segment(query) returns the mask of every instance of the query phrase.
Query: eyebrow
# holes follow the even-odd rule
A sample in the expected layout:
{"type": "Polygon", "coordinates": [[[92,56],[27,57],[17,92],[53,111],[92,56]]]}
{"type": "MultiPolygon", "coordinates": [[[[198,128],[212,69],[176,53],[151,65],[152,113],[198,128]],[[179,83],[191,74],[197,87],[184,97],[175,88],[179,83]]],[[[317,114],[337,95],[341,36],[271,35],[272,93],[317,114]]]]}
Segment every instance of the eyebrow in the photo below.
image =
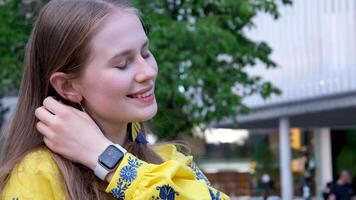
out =
{"type": "MultiPolygon", "coordinates": [[[[112,63],[116,60],[122,57],[124,57],[132,53],[132,50],[126,50],[124,51],[114,55],[113,57],[109,59],[108,63],[112,63]]],[[[149,44],[149,40],[146,40],[144,44],[142,45],[141,49],[148,46],[149,44]]]]}

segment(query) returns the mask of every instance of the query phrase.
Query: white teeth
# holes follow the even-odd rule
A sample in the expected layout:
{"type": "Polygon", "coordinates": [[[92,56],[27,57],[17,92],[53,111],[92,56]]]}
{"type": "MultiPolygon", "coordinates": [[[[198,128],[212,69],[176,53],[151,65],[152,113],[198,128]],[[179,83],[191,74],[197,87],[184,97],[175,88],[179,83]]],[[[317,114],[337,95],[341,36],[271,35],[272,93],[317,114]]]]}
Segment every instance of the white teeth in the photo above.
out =
{"type": "Polygon", "coordinates": [[[151,95],[151,91],[138,95],[134,95],[133,98],[143,98],[147,97],[151,95]]]}

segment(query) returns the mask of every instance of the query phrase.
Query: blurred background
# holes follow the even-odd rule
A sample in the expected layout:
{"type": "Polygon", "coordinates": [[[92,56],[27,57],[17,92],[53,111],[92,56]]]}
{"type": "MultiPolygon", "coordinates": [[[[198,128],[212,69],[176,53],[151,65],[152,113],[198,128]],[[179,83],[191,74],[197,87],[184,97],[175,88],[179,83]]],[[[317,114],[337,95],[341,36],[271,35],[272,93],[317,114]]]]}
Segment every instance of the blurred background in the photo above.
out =
{"type": "MultiPolygon", "coordinates": [[[[159,65],[156,93],[159,109],[157,116],[148,123],[153,133],[148,136],[151,142],[161,141],[184,140],[189,144],[198,164],[214,185],[235,199],[323,199],[323,193],[328,191],[327,183],[335,184],[342,170],[348,170],[355,181],[356,170],[356,0],[149,0],[137,0],[132,2],[140,9],[144,26],[151,41],[151,50],[155,56],[159,65]]],[[[0,125],[4,125],[17,101],[17,93],[23,69],[23,59],[24,49],[34,21],[39,10],[47,1],[43,0],[0,0],[0,125]]]]}

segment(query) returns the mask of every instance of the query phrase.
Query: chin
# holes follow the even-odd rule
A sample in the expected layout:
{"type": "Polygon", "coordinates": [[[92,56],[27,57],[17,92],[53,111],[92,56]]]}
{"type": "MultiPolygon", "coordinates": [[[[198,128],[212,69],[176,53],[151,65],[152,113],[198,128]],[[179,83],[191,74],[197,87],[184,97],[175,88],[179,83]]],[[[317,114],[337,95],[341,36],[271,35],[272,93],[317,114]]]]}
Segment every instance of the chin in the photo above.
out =
{"type": "Polygon", "coordinates": [[[156,115],[157,111],[157,105],[153,106],[151,107],[153,108],[146,109],[139,111],[136,112],[137,115],[135,116],[132,117],[136,119],[132,121],[142,122],[147,121],[151,119],[156,115]]]}

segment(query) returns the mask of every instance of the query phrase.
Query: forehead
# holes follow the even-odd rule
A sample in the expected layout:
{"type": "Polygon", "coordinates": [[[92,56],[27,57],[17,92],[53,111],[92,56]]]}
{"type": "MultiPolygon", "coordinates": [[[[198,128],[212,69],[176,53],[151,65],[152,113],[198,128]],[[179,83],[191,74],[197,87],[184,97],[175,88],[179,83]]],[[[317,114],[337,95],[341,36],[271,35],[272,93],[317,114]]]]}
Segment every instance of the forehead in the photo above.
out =
{"type": "Polygon", "coordinates": [[[135,12],[131,11],[127,11],[120,9],[122,10],[117,10],[106,16],[104,20],[100,23],[90,43],[90,49],[94,56],[98,54],[102,55],[106,54],[108,56],[118,53],[122,51],[137,48],[141,48],[142,44],[148,39],[145,33],[139,18],[135,12]]]}

